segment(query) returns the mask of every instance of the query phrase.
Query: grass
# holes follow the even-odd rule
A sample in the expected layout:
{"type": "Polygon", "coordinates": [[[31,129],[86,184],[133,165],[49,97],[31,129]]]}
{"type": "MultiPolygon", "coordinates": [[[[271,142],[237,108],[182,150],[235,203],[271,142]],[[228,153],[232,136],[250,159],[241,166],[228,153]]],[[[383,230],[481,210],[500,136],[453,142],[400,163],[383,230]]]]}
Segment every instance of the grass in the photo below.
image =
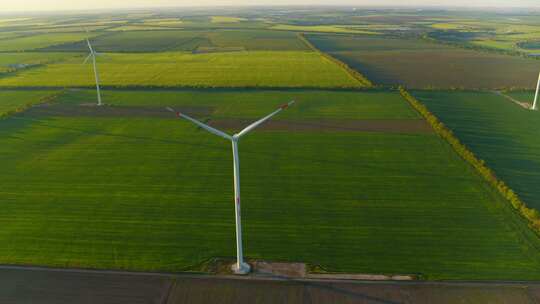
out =
{"type": "Polygon", "coordinates": [[[55,45],[67,43],[84,40],[88,37],[91,37],[97,35],[90,33],[54,33],[50,34],[43,34],[24,37],[2,40],[0,40],[0,51],[19,51],[32,50],[44,48],[55,45]]]}
{"type": "MultiPolygon", "coordinates": [[[[184,53],[112,54],[98,58],[101,84],[108,86],[151,86],[174,87],[182,86],[215,87],[361,87],[359,83],[338,66],[314,52],[246,52],[199,54],[195,55],[184,53]]],[[[91,65],[82,65],[78,59],[47,66],[0,79],[0,86],[39,86],[46,87],[93,86],[94,82],[91,65]]]]}
{"type": "MultiPolygon", "coordinates": [[[[540,139],[537,132],[536,126],[540,125],[540,114],[535,111],[527,110],[498,95],[491,93],[469,92],[416,92],[417,97],[429,107],[445,124],[449,126],[464,143],[493,169],[525,202],[529,206],[540,210],[540,192],[537,186],[540,181],[540,158],[537,152],[540,147],[540,139]]],[[[518,98],[526,93],[510,94],[518,98]]]]}
{"type": "Polygon", "coordinates": [[[318,35],[307,35],[308,39],[321,50],[328,52],[355,68],[376,84],[391,85],[403,85],[413,88],[457,88],[480,89],[507,88],[531,88],[531,79],[534,79],[540,68],[540,61],[512,56],[472,51],[415,40],[342,36],[318,35]]]}
{"type": "MultiPolygon", "coordinates": [[[[538,246],[539,240],[493,191],[434,134],[395,134],[352,132],[338,133],[292,132],[259,130],[241,141],[243,208],[246,257],[272,260],[309,262],[330,271],[372,273],[420,273],[431,279],[540,279],[538,246]]],[[[0,262],[7,263],[171,271],[183,270],[214,256],[234,256],[234,220],[233,215],[230,147],[228,143],[183,121],[164,118],[19,116],[0,122],[0,174],[2,205],[0,239],[5,246],[0,247],[0,262]]],[[[329,118],[419,119],[395,93],[365,93],[293,91],[300,99],[286,119],[329,118]],[[379,102],[389,108],[374,106],[379,102]]],[[[172,92],[105,92],[108,102],[132,106],[167,103],[171,105],[198,103],[215,106],[217,116],[234,117],[234,112],[254,120],[281,103],[288,92],[204,92],[193,101],[194,92],[179,93],[175,98],[172,92]]],[[[88,93],[78,91],[63,97],[61,103],[84,102],[88,93]]]]}
{"type": "MultiPolygon", "coordinates": [[[[306,46],[298,39],[295,33],[264,30],[219,30],[211,31],[199,30],[195,31],[181,30],[163,30],[166,28],[144,25],[129,25],[111,29],[120,32],[101,36],[92,40],[93,46],[101,52],[144,52],[181,51],[193,51],[203,47],[216,48],[236,47],[251,50],[307,50],[306,46]]],[[[77,51],[86,51],[86,43],[75,43],[68,45],[63,45],[50,48],[48,50],[77,51]]]]}
{"type": "Polygon", "coordinates": [[[19,90],[0,90],[0,117],[6,114],[20,109],[32,104],[38,103],[45,98],[52,95],[57,92],[48,90],[27,90],[23,91],[19,90]]]}

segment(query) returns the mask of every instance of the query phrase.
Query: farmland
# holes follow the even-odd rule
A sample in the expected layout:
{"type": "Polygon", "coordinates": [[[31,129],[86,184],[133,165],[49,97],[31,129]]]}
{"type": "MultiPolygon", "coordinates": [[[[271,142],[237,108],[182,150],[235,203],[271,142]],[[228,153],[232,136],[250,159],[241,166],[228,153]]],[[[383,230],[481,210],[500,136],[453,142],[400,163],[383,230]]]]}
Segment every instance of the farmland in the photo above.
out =
{"type": "Polygon", "coordinates": [[[242,21],[246,20],[245,19],[237,17],[227,16],[211,16],[211,22],[214,23],[236,23],[242,21]]]}
{"type": "Polygon", "coordinates": [[[377,34],[377,32],[363,30],[359,30],[352,27],[331,25],[321,25],[307,26],[285,25],[276,25],[270,28],[272,29],[279,30],[295,31],[302,32],[311,32],[342,33],[346,33],[369,34],[377,34]]]}
{"type": "MultiPolygon", "coordinates": [[[[167,52],[156,54],[109,54],[98,58],[102,85],[122,87],[128,86],[199,87],[246,87],[250,86],[265,87],[358,87],[363,86],[343,70],[343,69],[314,52],[266,52],[257,52],[196,54],[167,52]]],[[[0,79],[0,86],[11,86],[15,87],[32,86],[59,87],[72,86],[94,86],[91,65],[82,65],[79,59],[21,72],[14,76],[0,79]]]]}
{"type": "MultiPolygon", "coordinates": [[[[102,52],[152,52],[175,51],[194,51],[201,47],[221,49],[220,48],[234,47],[247,50],[307,50],[307,48],[297,37],[295,33],[263,30],[244,31],[234,30],[203,31],[199,30],[195,31],[163,30],[163,28],[149,27],[145,28],[140,26],[134,29],[146,30],[145,32],[137,31],[130,31],[108,34],[92,39],[92,42],[96,49],[102,52]]],[[[87,47],[85,43],[75,43],[51,47],[47,50],[55,51],[59,50],[66,51],[85,51],[87,47]]],[[[114,30],[125,29],[126,27],[114,28],[114,30]]]]}
{"type": "Polygon", "coordinates": [[[31,36],[17,38],[5,40],[0,40],[0,51],[16,51],[31,50],[43,48],[54,45],[83,40],[92,35],[84,33],[57,33],[53,34],[46,34],[31,36]]]}
{"type": "Polygon", "coordinates": [[[40,91],[36,90],[28,91],[2,90],[0,93],[0,117],[2,117],[9,112],[16,111],[26,106],[40,102],[47,97],[55,93],[54,91],[40,91]]]}
{"type": "Polygon", "coordinates": [[[5,72],[9,72],[34,66],[39,65],[50,63],[58,62],[74,57],[81,57],[81,54],[71,53],[27,53],[23,52],[21,53],[3,53],[0,57],[0,73],[5,72]]]}
{"type": "Polygon", "coordinates": [[[498,54],[484,53],[416,40],[343,36],[313,35],[307,35],[308,39],[319,48],[330,53],[358,70],[376,83],[387,85],[396,85],[401,84],[413,88],[454,88],[477,89],[510,88],[529,88],[540,69],[540,61],[498,54]]]}
{"type": "MultiPolygon", "coordinates": [[[[540,242],[502,199],[492,190],[433,133],[359,132],[322,132],[273,130],[264,128],[241,142],[246,256],[271,260],[304,261],[331,271],[394,273],[419,273],[429,278],[529,279],[538,278],[537,267],[540,258],[534,249],[540,242]]],[[[42,115],[36,108],[0,122],[1,181],[4,213],[1,218],[3,225],[0,240],[10,245],[0,248],[0,259],[5,263],[150,270],[177,270],[190,269],[213,256],[232,256],[234,252],[229,145],[185,122],[174,119],[135,116],[101,117],[93,115],[42,115]]],[[[419,117],[396,93],[304,91],[279,92],[273,91],[162,91],[105,91],[106,103],[131,107],[152,106],[158,112],[166,104],[180,108],[197,105],[211,111],[204,116],[213,119],[255,119],[290,98],[298,99],[297,105],[279,119],[283,121],[395,120],[418,121],[419,117]]],[[[89,102],[93,91],[71,91],[57,100],[59,106],[89,102]]]]}
{"type": "Polygon", "coordinates": [[[527,103],[531,106],[532,106],[534,99],[535,95],[535,91],[512,91],[510,92],[506,92],[505,94],[523,103],[527,103]]]}
{"type": "Polygon", "coordinates": [[[508,20],[504,22],[494,19],[485,19],[483,20],[456,20],[448,22],[432,24],[432,27],[443,31],[436,31],[430,35],[437,39],[444,39],[456,42],[466,43],[473,45],[495,49],[525,53],[538,53],[540,48],[536,47],[534,42],[540,40],[540,22],[527,23],[519,22],[519,20],[508,20]]]}
{"type": "Polygon", "coordinates": [[[165,110],[168,106],[231,134],[293,99],[297,103],[258,128],[240,142],[243,210],[244,254],[248,260],[308,263],[308,271],[324,273],[407,275],[423,280],[540,280],[540,238],[521,215],[463,156],[463,152],[448,143],[436,124],[396,86],[404,85],[530,206],[540,210],[540,167],[537,112],[527,111],[509,99],[530,103],[540,61],[516,48],[535,48],[536,18],[526,12],[497,23],[498,13],[334,8],[267,8],[261,9],[225,8],[218,10],[188,9],[23,17],[0,18],[0,227],[0,264],[31,265],[172,272],[207,271],[216,258],[232,259],[236,255],[231,153],[229,144],[165,110]],[[82,63],[88,53],[87,36],[96,51],[103,105],[97,107],[93,65],[82,63]],[[510,43],[496,37],[511,37],[513,52],[482,48],[478,43],[510,43]]]}
{"type": "MultiPolygon", "coordinates": [[[[540,192],[537,186],[540,181],[540,158],[537,152],[540,147],[540,140],[536,127],[540,122],[540,116],[537,112],[524,109],[502,97],[491,93],[467,92],[416,92],[417,97],[423,102],[452,129],[456,132],[457,136],[475,152],[480,158],[484,159],[491,168],[516,191],[529,206],[540,209],[540,192]]],[[[513,95],[517,98],[524,93],[513,95]]]]}

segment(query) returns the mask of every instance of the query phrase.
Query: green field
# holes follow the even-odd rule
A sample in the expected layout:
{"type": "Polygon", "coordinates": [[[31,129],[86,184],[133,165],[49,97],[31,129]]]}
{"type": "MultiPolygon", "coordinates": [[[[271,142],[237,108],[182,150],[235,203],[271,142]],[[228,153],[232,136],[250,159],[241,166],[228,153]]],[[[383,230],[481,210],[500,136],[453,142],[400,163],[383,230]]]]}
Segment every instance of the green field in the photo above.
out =
{"type": "Polygon", "coordinates": [[[530,104],[532,107],[532,105],[534,101],[535,93],[534,91],[513,91],[509,92],[506,92],[505,94],[521,102],[530,104]]]}
{"type": "MultiPolygon", "coordinates": [[[[181,51],[194,51],[200,48],[216,48],[216,49],[233,47],[248,50],[309,50],[298,38],[295,33],[278,31],[258,30],[245,31],[239,30],[221,30],[209,31],[199,30],[195,31],[167,30],[153,26],[129,25],[112,30],[123,30],[133,27],[145,31],[128,31],[109,34],[92,39],[93,47],[102,52],[144,52],[181,51]]],[[[87,47],[84,42],[50,47],[48,50],[77,51],[86,51],[87,47]]]]}
{"type": "Polygon", "coordinates": [[[20,51],[40,49],[54,45],[62,44],[67,43],[84,40],[88,37],[96,36],[95,34],[89,33],[56,33],[52,34],[43,34],[24,37],[10,39],[0,40],[0,51],[20,51]]]}
{"type": "Polygon", "coordinates": [[[0,90],[0,117],[7,113],[18,110],[22,108],[31,104],[38,103],[45,98],[55,93],[54,91],[34,90],[28,90],[24,91],[16,90],[0,90]]]}
{"type": "Polygon", "coordinates": [[[527,53],[538,53],[538,49],[532,41],[540,39],[540,23],[536,22],[529,22],[522,20],[500,20],[500,18],[488,19],[481,18],[477,20],[471,19],[457,20],[441,23],[435,23],[430,26],[436,29],[441,30],[431,34],[431,36],[437,39],[453,42],[458,42],[500,50],[527,53]]]}
{"type": "Polygon", "coordinates": [[[349,33],[362,34],[366,34],[370,35],[377,34],[377,32],[358,29],[350,26],[342,25],[317,25],[303,26],[295,25],[277,24],[279,25],[272,26],[271,29],[278,30],[292,31],[305,32],[313,32],[336,33],[349,33]]]}
{"type": "MultiPolygon", "coordinates": [[[[415,92],[416,96],[428,106],[430,110],[455,132],[458,137],[480,158],[485,160],[490,167],[494,169],[497,175],[519,194],[526,204],[540,210],[540,190],[537,186],[540,182],[540,138],[537,133],[540,125],[540,113],[524,109],[501,96],[490,93],[466,92],[415,92]]],[[[527,93],[517,93],[512,96],[518,98],[527,93]]]]}
{"type": "MultiPolygon", "coordinates": [[[[150,106],[162,109],[172,104],[186,106],[213,107],[212,118],[252,118],[275,109],[276,105],[284,104],[292,100],[302,104],[302,107],[294,106],[273,119],[278,120],[294,118],[296,120],[309,120],[318,119],[322,117],[337,121],[341,119],[350,120],[403,119],[418,119],[419,117],[407,104],[402,101],[399,95],[380,92],[366,92],[344,91],[337,93],[330,91],[305,91],[301,90],[281,91],[249,90],[244,91],[212,89],[206,90],[164,90],[156,92],[144,90],[138,91],[124,91],[106,90],[102,92],[104,102],[109,105],[124,106],[150,106]],[[309,111],[301,110],[309,107],[309,111]]],[[[75,104],[95,102],[96,96],[94,90],[69,90],[58,98],[58,102],[68,104],[75,104]]]]}
{"type": "Polygon", "coordinates": [[[0,73],[13,71],[26,68],[37,65],[58,62],[68,59],[72,57],[80,57],[82,63],[82,55],[74,53],[50,53],[24,52],[19,53],[2,53],[0,56],[0,73]]]}
{"type": "Polygon", "coordinates": [[[243,21],[247,20],[246,19],[237,17],[229,16],[211,16],[211,22],[214,23],[237,23],[243,21]]]}
{"type": "MultiPolygon", "coordinates": [[[[248,258],[307,262],[331,271],[370,273],[406,273],[421,274],[431,279],[540,279],[540,241],[502,199],[434,133],[350,132],[273,131],[262,128],[241,141],[240,148],[242,163],[243,221],[245,236],[245,253],[248,258]]],[[[2,198],[0,262],[5,263],[173,271],[189,269],[210,258],[218,256],[235,256],[230,143],[176,119],[125,116],[105,117],[86,115],[43,115],[34,110],[0,122],[0,194],[2,198]]],[[[380,92],[274,91],[134,91],[104,91],[106,103],[132,107],[154,106],[155,111],[163,111],[163,104],[178,107],[196,105],[212,110],[200,119],[243,118],[253,120],[293,97],[299,102],[279,119],[283,121],[309,121],[384,120],[419,121],[419,116],[395,93],[380,92]]],[[[69,91],[59,101],[58,108],[92,101],[93,91],[69,91]]]]}
{"type": "Polygon", "coordinates": [[[512,56],[466,50],[438,44],[414,40],[346,36],[342,35],[307,35],[306,37],[318,48],[335,56],[355,68],[375,83],[386,85],[396,85],[401,84],[413,88],[464,88],[473,89],[512,88],[532,88],[533,82],[540,68],[540,61],[512,56]]]}
{"type": "MultiPolygon", "coordinates": [[[[151,86],[174,87],[178,86],[211,87],[330,87],[358,87],[363,86],[340,67],[315,52],[272,52],[258,51],[256,52],[244,52],[197,54],[183,53],[109,54],[98,58],[101,84],[120,87],[129,86],[151,86]]],[[[94,86],[92,65],[83,65],[79,59],[67,62],[49,65],[45,67],[19,73],[14,76],[0,79],[0,86],[9,86],[20,87],[29,86],[52,87],[77,86],[94,86]]]]}

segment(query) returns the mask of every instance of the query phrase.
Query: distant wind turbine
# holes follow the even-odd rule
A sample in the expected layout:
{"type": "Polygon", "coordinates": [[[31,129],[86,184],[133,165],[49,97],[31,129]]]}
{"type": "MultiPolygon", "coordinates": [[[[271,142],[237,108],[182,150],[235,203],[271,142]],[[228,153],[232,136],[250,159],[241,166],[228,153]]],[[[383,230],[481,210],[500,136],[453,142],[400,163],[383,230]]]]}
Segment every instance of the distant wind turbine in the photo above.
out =
{"type": "Polygon", "coordinates": [[[537,104],[539,95],[540,87],[540,74],[539,72],[539,76],[537,84],[535,96],[532,108],[533,110],[537,110],[537,104]]]}
{"type": "Polygon", "coordinates": [[[84,61],[84,65],[90,58],[92,59],[94,72],[96,84],[98,106],[102,105],[100,89],[99,81],[99,77],[96,62],[96,55],[98,55],[94,50],[91,45],[89,40],[87,38],[86,41],[90,52],[89,54],[84,61]]]}
{"type": "Polygon", "coordinates": [[[176,111],[169,107],[168,110],[176,113],[177,117],[181,117],[188,120],[211,133],[231,141],[232,145],[233,158],[234,178],[235,204],[237,258],[237,262],[233,265],[232,270],[237,274],[246,274],[250,272],[250,266],[244,262],[243,255],[242,242],[240,196],[240,176],[239,165],[238,142],[240,138],[278,113],[292,105],[295,101],[291,101],[273,112],[248,126],[238,133],[233,135],[232,136],[203,123],[184,114],[176,111]]]}

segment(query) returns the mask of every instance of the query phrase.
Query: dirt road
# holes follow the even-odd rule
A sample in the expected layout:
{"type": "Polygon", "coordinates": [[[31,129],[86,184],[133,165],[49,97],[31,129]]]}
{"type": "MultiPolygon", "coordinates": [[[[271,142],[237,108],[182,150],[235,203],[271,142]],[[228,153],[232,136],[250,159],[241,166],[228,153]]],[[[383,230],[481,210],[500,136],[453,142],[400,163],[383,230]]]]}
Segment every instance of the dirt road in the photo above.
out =
{"type": "Polygon", "coordinates": [[[136,304],[141,303],[169,304],[190,303],[200,304],[213,303],[345,303],[392,304],[411,303],[508,303],[517,304],[540,303],[540,282],[397,282],[385,281],[381,282],[337,280],[296,279],[280,276],[250,276],[246,277],[156,273],[139,273],[108,271],[71,270],[7,266],[0,268],[0,303],[12,304],[25,303],[41,304],[94,303],[136,304]]]}

